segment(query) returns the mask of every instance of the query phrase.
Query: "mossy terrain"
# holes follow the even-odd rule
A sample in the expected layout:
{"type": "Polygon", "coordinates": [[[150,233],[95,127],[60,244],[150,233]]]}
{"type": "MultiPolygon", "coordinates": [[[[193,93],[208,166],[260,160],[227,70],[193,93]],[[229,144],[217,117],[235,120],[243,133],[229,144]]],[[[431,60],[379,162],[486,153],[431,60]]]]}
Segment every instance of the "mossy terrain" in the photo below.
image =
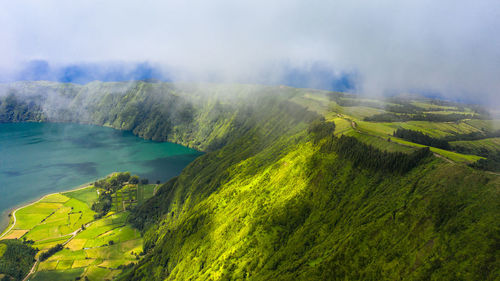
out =
{"type": "MultiPolygon", "coordinates": [[[[243,85],[199,85],[159,83],[93,83],[82,85],[35,82],[16,84],[0,105],[0,120],[5,122],[22,121],[59,121],[92,123],[131,131],[142,137],[176,142],[208,152],[188,165],[179,176],[160,186],[152,197],[143,204],[123,205],[134,198],[127,191],[99,199],[103,207],[131,210],[126,220],[143,234],[143,244],[136,245],[145,255],[121,273],[111,269],[131,261],[127,258],[115,258],[113,248],[106,249],[106,263],[85,263],[84,255],[97,260],[105,252],[81,250],[83,242],[75,239],[74,250],[60,251],[73,262],[54,263],[57,254],[49,258],[46,266],[73,276],[77,264],[89,278],[117,278],[121,280],[458,280],[495,280],[500,274],[499,252],[500,230],[500,178],[496,173],[480,171],[495,166],[496,158],[474,152],[482,147],[490,151],[496,150],[496,144],[486,139],[496,134],[500,123],[480,107],[413,96],[404,96],[380,100],[366,99],[342,93],[283,87],[243,85]],[[401,138],[393,135],[399,129],[412,130],[410,137],[401,138]],[[472,149],[466,152],[456,149],[458,145],[472,149]],[[44,98],[41,89],[54,93],[44,98]],[[488,165],[474,166],[488,160],[488,165]],[[432,147],[435,142],[444,148],[432,147]]],[[[99,236],[92,226],[87,227],[89,237],[99,236]]],[[[117,214],[108,214],[100,220],[113,219],[117,214]]],[[[44,204],[66,204],[59,201],[44,204]]]]}

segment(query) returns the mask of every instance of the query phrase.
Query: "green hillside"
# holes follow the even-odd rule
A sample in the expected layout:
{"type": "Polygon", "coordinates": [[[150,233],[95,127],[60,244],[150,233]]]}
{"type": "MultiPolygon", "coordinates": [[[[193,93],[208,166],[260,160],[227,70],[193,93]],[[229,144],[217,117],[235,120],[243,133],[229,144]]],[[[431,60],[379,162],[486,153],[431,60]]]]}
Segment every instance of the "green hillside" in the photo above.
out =
{"type": "Polygon", "coordinates": [[[177,177],[159,187],[155,195],[144,203],[133,206],[127,221],[142,232],[144,256],[117,278],[121,280],[458,280],[496,280],[500,274],[499,250],[500,232],[500,178],[495,169],[499,163],[494,153],[498,150],[494,139],[500,124],[481,107],[412,96],[403,96],[380,100],[366,99],[341,93],[283,87],[243,85],[199,85],[159,83],[92,83],[85,85],[61,84],[45,82],[28,82],[2,86],[9,92],[0,101],[0,122],[35,121],[82,122],[129,130],[142,137],[176,142],[208,152],[194,161],[177,177]]]}
{"type": "MultiPolygon", "coordinates": [[[[304,130],[298,132],[290,131],[277,141],[261,149],[251,143],[244,144],[256,152],[251,155],[235,153],[236,147],[242,147],[241,142],[226,146],[220,151],[205,155],[193,163],[176,179],[161,188],[158,196],[132,214],[132,223],[145,230],[145,248],[149,254],[122,280],[240,280],[318,280],[341,279],[366,280],[397,279],[436,280],[494,280],[499,272],[497,241],[499,237],[498,198],[499,177],[492,175],[485,175],[470,168],[429,156],[409,172],[403,173],[380,170],[374,165],[370,168],[364,168],[364,163],[344,156],[329,148],[329,142],[339,142],[330,135],[318,142],[304,130]]],[[[241,138],[242,143],[252,135],[246,135],[241,138]]]]}

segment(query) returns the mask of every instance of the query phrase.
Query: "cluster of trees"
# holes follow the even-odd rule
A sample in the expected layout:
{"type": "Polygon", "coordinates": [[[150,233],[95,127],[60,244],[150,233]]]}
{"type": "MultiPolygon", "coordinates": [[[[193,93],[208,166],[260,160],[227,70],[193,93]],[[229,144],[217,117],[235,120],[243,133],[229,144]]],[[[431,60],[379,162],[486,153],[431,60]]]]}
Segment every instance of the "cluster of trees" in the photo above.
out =
{"type": "Polygon", "coordinates": [[[427,147],[419,149],[409,154],[398,152],[392,152],[382,151],[370,145],[364,143],[353,137],[343,135],[339,138],[333,138],[322,146],[322,151],[325,152],[334,151],[342,158],[352,161],[355,166],[379,171],[404,173],[419,165],[423,159],[431,155],[429,148],[427,147]]]}
{"type": "Polygon", "coordinates": [[[425,134],[419,131],[410,130],[402,128],[398,128],[393,134],[393,136],[407,140],[416,143],[430,146],[447,150],[451,150],[448,141],[441,139],[435,138],[425,134]]]}
{"type": "Polygon", "coordinates": [[[402,103],[404,104],[392,105],[387,105],[384,109],[387,111],[395,113],[414,114],[416,114],[420,112],[422,112],[422,108],[415,106],[409,103],[402,103]]]}
{"type": "Polygon", "coordinates": [[[477,169],[485,170],[489,171],[500,172],[500,151],[495,151],[497,152],[490,152],[486,155],[487,159],[481,159],[473,163],[469,164],[469,166],[470,166],[477,169]]]}
{"type": "Polygon", "coordinates": [[[308,132],[312,137],[314,143],[317,143],[322,139],[329,136],[333,136],[335,129],[335,123],[333,122],[326,122],[322,119],[319,119],[314,121],[309,125],[308,132]]]}
{"type": "Polygon", "coordinates": [[[101,192],[99,195],[98,200],[92,204],[91,209],[97,213],[94,216],[95,219],[98,219],[104,216],[108,213],[111,208],[112,204],[112,200],[111,193],[107,192],[101,192]]]}
{"type": "Polygon", "coordinates": [[[117,173],[111,176],[104,179],[99,180],[94,183],[94,186],[97,188],[105,189],[106,191],[110,191],[114,192],[122,187],[125,183],[138,184],[139,182],[139,177],[134,175],[135,176],[131,176],[130,172],[125,172],[121,173],[117,173]]]}
{"type": "Polygon", "coordinates": [[[50,248],[46,251],[41,253],[39,257],[40,261],[44,261],[48,259],[50,257],[56,253],[64,249],[63,245],[62,244],[58,244],[50,248]]]}
{"type": "Polygon", "coordinates": [[[482,147],[471,147],[460,145],[453,145],[452,148],[452,150],[462,154],[471,154],[480,156],[484,157],[488,157],[488,155],[492,152],[486,148],[482,147]]]}
{"type": "Polygon", "coordinates": [[[394,132],[394,136],[416,143],[430,146],[447,150],[452,150],[460,153],[478,155],[487,158],[485,159],[481,159],[468,165],[474,168],[489,171],[500,172],[500,151],[491,151],[482,147],[477,148],[475,147],[469,147],[458,145],[450,146],[448,140],[453,141],[463,140],[466,141],[477,140],[492,137],[496,137],[500,136],[500,131],[486,133],[478,132],[474,132],[466,134],[459,134],[446,137],[442,139],[434,138],[424,134],[421,132],[399,128],[394,132]]]}
{"type": "Polygon", "coordinates": [[[466,134],[459,134],[446,137],[442,139],[434,138],[417,131],[400,128],[393,133],[394,136],[416,143],[430,146],[447,150],[452,150],[460,153],[478,155],[487,158],[485,159],[481,159],[468,165],[472,167],[478,169],[497,172],[500,171],[500,151],[491,151],[483,147],[475,148],[477,147],[469,147],[458,145],[451,146],[448,141],[467,141],[478,140],[491,137],[500,137],[500,131],[484,133],[480,132],[474,132],[466,134]]]}
{"type": "Polygon", "coordinates": [[[382,122],[399,122],[410,121],[411,117],[408,115],[402,115],[391,113],[381,113],[372,116],[368,116],[364,118],[365,121],[382,122]]]}
{"type": "Polygon", "coordinates": [[[470,141],[483,139],[487,138],[491,138],[500,137],[500,130],[496,130],[498,131],[482,132],[473,132],[465,134],[457,134],[450,136],[445,137],[444,140],[449,141],[470,141]]]}
{"type": "Polygon", "coordinates": [[[404,114],[386,113],[376,114],[377,115],[369,116],[364,118],[365,121],[382,122],[395,122],[418,121],[441,122],[456,122],[465,119],[484,119],[485,117],[481,115],[475,114],[461,114],[457,113],[443,114],[423,113],[413,114],[404,114]]]}
{"type": "Polygon", "coordinates": [[[91,209],[97,213],[95,216],[96,219],[100,218],[104,216],[108,213],[111,208],[112,204],[112,195],[118,190],[122,188],[126,184],[148,184],[149,180],[145,178],[140,179],[137,175],[131,175],[130,172],[125,172],[121,173],[116,173],[109,177],[100,180],[95,182],[94,185],[97,188],[101,189],[97,201],[92,204],[91,209]]]}
{"type": "Polygon", "coordinates": [[[484,119],[485,117],[481,115],[475,114],[462,114],[458,113],[442,114],[427,113],[409,114],[381,113],[371,116],[365,117],[364,121],[383,122],[395,122],[418,121],[441,122],[457,122],[461,120],[468,119],[484,119]]]}
{"type": "Polygon", "coordinates": [[[29,245],[19,240],[0,240],[0,274],[3,274],[4,276],[2,280],[22,280],[26,276],[35,260],[34,258],[38,250],[33,248],[29,245]]]}

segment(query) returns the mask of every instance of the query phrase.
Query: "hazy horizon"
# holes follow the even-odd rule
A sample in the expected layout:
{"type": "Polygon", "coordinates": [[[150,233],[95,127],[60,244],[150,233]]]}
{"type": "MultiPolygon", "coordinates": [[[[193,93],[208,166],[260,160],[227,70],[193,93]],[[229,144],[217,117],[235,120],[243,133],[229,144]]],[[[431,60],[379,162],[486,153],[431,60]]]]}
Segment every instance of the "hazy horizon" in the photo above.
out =
{"type": "Polygon", "coordinates": [[[175,2],[92,1],[64,3],[57,1],[18,1],[5,4],[0,14],[0,34],[6,41],[0,48],[0,81],[41,80],[82,83],[93,80],[114,81],[154,78],[166,81],[194,81],[278,84],[343,91],[372,96],[379,96],[411,92],[454,100],[499,105],[500,45],[500,6],[491,0],[478,2],[462,1],[341,1],[324,2],[320,1],[275,1],[271,3],[259,0],[249,3],[219,0],[208,3],[201,1],[175,2]]]}

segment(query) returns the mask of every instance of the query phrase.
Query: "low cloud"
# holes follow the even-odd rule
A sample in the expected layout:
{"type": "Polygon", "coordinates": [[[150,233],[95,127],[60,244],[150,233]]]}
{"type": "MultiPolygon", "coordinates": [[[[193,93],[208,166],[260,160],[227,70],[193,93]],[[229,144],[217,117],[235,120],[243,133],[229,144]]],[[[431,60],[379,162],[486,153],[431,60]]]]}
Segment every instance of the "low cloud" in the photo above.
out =
{"type": "Polygon", "coordinates": [[[5,3],[0,11],[0,35],[5,41],[0,47],[0,70],[3,80],[16,79],[30,61],[38,60],[50,62],[50,69],[61,69],[71,65],[128,65],[147,61],[159,76],[169,77],[176,80],[197,80],[280,83],[284,81],[290,84],[294,74],[302,73],[303,85],[323,87],[332,86],[328,81],[329,76],[347,90],[370,95],[380,95],[405,92],[433,92],[449,98],[499,104],[500,73],[500,7],[496,0],[472,1],[452,0],[434,1],[427,0],[415,1],[346,1],[223,1],[103,1],[13,1],[5,3]],[[322,72],[318,75],[318,64],[322,72]]]}

